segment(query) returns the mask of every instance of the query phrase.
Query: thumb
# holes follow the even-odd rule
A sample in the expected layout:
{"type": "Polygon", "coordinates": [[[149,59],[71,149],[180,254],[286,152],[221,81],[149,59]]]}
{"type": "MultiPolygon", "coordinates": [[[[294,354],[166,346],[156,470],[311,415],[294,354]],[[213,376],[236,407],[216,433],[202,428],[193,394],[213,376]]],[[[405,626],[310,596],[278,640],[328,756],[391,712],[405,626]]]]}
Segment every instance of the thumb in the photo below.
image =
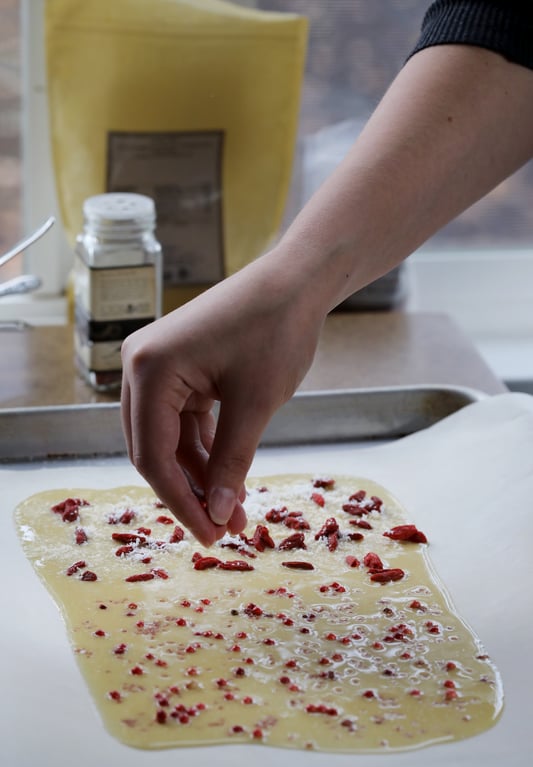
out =
{"type": "Polygon", "coordinates": [[[237,403],[230,405],[221,403],[218,421],[207,469],[206,484],[208,502],[207,507],[209,516],[215,525],[226,525],[232,516],[239,502],[239,498],[262,433],[268,420],[268,414],[264,415],[257,409],[237,403]]]}

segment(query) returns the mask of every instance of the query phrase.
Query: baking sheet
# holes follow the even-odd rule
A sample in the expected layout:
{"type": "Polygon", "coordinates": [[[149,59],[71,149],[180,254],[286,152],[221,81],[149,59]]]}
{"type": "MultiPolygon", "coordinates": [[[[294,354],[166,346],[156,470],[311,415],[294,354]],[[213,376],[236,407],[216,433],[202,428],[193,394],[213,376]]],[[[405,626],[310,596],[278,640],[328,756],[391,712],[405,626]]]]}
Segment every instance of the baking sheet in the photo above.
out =
{"type": "Polygon", "coordinates": [[[533,398],[524,394],[504,394],[472,404],[426,430],[383,446],[367,447],[351,443],[260,449],[251,471],[257,475],[291,472],[345,473],[367,477],[383,484],[404,503],[412,520],[429,535],[431,560],[464,619],[474,628],[501,671],[506,695],[504,713],[495,727],[476,738],[399,754],[368,756],[316,754],[256,746],[229,746],[150,752],[131,750],[112,739],[104,730],[76,666],[57,610],[20,550],[12,520],[12,508],[31,493],[54,487],[106,487],[141,481],[124,459],[117,458],[0,466],[3,512],[0,516],[0,535],[4,546],[0,560],[2,630],[0,634],[0,670],[3,686],[0,722],[2,763],[14,767],[54,767],[126,764],[132,767],[169,767],[179,762],[194,767],[241,765],[253,761],[257,767],[265,767],[273,761],[293,767],[397,767],[446,766],[523,767],[530,763],[533,672],[530,656],[533,633],[531,544],[533,540],[533,398]]]}
{"type": "MultiPolygon", "coordinates": [[[[381,439],[407,435],[425,428],[483,397],[482,393],[465,387],[435,386],[390,387],[297,393],[275,414],[262,436],[261,445],[299,444],[362,439],[381,439]]],[[[54,457],[113,455],[126,453],[120,418],[120,406],[117,402],[95,404],[0,410],[0,462],[12,462],[16,460],[41,460],[54,457]]]]}

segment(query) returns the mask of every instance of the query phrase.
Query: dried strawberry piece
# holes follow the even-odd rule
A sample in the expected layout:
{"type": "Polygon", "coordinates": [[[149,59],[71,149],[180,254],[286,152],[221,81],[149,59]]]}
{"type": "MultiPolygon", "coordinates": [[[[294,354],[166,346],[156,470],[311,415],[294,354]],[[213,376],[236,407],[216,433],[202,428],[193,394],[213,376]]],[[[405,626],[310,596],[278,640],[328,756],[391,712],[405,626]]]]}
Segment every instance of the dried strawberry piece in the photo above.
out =
{"type": "Polygon", "coordinates": [[[302,549],[306,549],[305,538],[303,533],[298,532],[291,535],[284,539],[279,543],[278,548],[281,551],[285,550],[302,549]]]}
{"type": "Polygon", "coordinates": [[[328,550],[332,552],[338,548],[339,538],[339,533],[336,531],[330,534],[329,534],[327,538],[327,542],[328,550]]]}
{"type": "Polygon", "coordinates": [[[364,540],[364,535],[361,533],[354,532],[356,533],[348,533],[347,535],[348,539],[357,542],[364,540]]]}
{"type": "Polygon", "coordinates": [[[396,541],[420,543],[427,543],[427,538],[425,534],[417,529],[415,525],[411,524],[407,524],[394,527],[390,530],[383,533],[384,536],[396,541]]]}
{"type": "Polygon", "coordinates": [[[151,572],[157,577],[165,580],[169,578],[168,574],[164,569],[160,568],[153,568],[151,572]]]}
{"type": "Polygon", "coordinates": [[[404,577],[405,573],[402,569],[398,568],[393,568],[389,569],[385,569],[375,572],[371,573],[370,580],[374,582],[385,583],[392,581],[396,581],[400,580],[404,577]]]}
{"type": "Polygon", "coordinates": [[[285,567],[290,569],[313,570],[315,569],[312,563],[305,561],[285,561],[280,564],[285,567]]]}
{"type": "Polygon", "coordinates": [[[81,545],[87,542],[88,541],[88,537],[86,531],[82,528],[76,528],[75,533],[75,542],[77,545],[81,545]]]}
{"type": "Polygon", "coordinates": [[[368,552],[365,556],[363,560],[363,564],[367,567],[375,571],[379,571],[384,569],[383,563],[378,555],[373,552],[368,552]]]}
{"type": "Polygon", "coordinates": [[[360,565],[360,561],[354,556],[348,555],[350,556],[346,556],[345,561],[348,566],[353,568],[361,566],[360,565]]]}
{"type": "Polygon", "coordinates": [[[322,507],[326,506],[325,505],[325,500],[323,495],[315,492],[311,496],[311,500],[319,506],[322,507]]]}
{"type": "Polygon", "coordinates": [[[267,526],[258,524],[252,538],[252,544],[259,552],[263,552],[267,548],[275,548],[275,544],[273,540],[270,535],[267,526]]]}
{"type": "Polygon", "coordinates": [[[245,561],[241,560],[231,560],[227,561],[218,563],[218,568],[223,570],[236,571],[251,571],[255,568],[249,563],[245,561]]]}
{"type": "Polygon", "coordinates": [[[175,520],[169,517],[164,515],[161,515],[156,518],[156,522],[161,524],[168,525],[174,524],[175,520]]]}
{"type": "Polygon", "coordinates": [[[217,567],[221,564],[221,560],[215,557],[211,556],[207,556],[203,557],[201,556],[195,559],[194,564],[194,570],[203,570],[212,568],[217,567]]]}
{"type": "Polygon", "coordinates": [[[250,617],[259,617],[263,615],[263,610],[257,605],[253,603],[249,603],[244,609],[244,613],[250,617]]]}

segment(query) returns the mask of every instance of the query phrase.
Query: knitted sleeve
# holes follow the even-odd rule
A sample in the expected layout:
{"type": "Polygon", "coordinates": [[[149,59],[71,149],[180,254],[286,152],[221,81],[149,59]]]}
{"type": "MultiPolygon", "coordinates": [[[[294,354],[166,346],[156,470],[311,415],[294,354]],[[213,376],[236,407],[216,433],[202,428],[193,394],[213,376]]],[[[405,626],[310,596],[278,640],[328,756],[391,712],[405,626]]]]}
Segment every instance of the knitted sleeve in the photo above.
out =
{"type": "Polygon", "coordinates": [[[486,48],[499,53],[511,61],[533,69],[533,0],[436,0],[429,8],[424,17],[420,37],[410,56],[422,49],[440,44],[467,44],[486,48]]]}

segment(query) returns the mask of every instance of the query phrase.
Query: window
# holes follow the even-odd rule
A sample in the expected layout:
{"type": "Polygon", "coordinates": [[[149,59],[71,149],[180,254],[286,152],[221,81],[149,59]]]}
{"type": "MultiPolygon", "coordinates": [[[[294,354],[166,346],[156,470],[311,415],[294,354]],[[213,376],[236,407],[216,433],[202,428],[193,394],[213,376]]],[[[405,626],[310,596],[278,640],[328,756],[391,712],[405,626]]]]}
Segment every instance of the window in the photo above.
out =
{"type": "MultiPolygon", "coordinates": [[[[20,156],[21,152],[20,129],[20,109],[21,95],[20,72],[20,37],[18,0],[1,0],[0,5],[0,255],[9,249],[22,235],[21,216],[21,179],[20,156]]],[[[3,267],[0,276],[2,280],[14,276],[21,268],[20,258],[15,263],[11,262],[3,267]]]]}

